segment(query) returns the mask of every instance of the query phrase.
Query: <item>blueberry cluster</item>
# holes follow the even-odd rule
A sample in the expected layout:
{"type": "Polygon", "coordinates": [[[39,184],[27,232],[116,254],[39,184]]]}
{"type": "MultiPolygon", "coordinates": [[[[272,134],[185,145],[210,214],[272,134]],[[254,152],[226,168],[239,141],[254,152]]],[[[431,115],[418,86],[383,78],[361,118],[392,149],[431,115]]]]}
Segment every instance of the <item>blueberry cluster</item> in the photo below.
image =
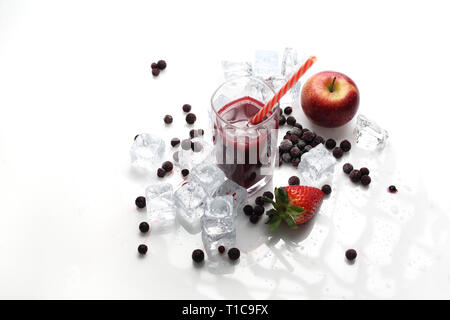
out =
{"type": "Polygon", "coordinates": [[[290,163],[294,166],[297,167],[301,160],[302,155],[308,152],[313,148],[321,143],[326,142],[322,136],[316,134],[307,128],[303,128],[301,124],[297,123],[295,117],[289,116],[286,122],[294,127],[292,129],[287,131],[279,146],[280,166],[282,162],[286,163],[290,163]]]}
{"type": "MultiPolygon", "coordinates": [[[[205,255],[202,249],[195,249],[192,253],[192,260],[196,263],[200,263],[204,261],[205,255]]],[[[228,250],[228,255],[229,259],[234,261],[235,260],[239,259],[240,255],[240,250],[237,248],[232,248],[228,250]]],[[[223,254],[226,250],[224,246],[219,246],[218,249],[219,253],[223,254]]]]}
{"type": "MultiPolygon", "coordinates": [[[[137,208],[142,209],[146,207],[146,198],[142,196],[136,197],[135,204],[137,208]]],[[[150,227],[148,223],[146,222],[141,222],[139,225],[139,230],[143,233],[147,233],[150,229],[150,227]]],[[[148,247],[144,244],[140,244],[138,247],[138,252],[140,255],[144,255],[147,253],[148,247]]]]}
{"type": "Polygon", "coordinates": [[[325,143],[325,147],[330,150],[332,150],[332,153],[334,157],[338,159],[342,157],[344,153],[345,152],[349,152],[351,149],[351,143],[347,140],[343,140],[338,147],[337,144],[335,140],[333,139],[327,139],[325,143]]]}
{"type": "Polygon", "coordinates": [[[169,161],[165,161],[162,165],[160,169],[159,167],[157,171],[157,176],[161,178],[165,177],[164,176],[172,171],[174,166],[173,167],[173,163],[169,161]]]}
{"type": "Polygon", "coordinates": [[[248,205],[244,206],[243,210],[244,214],[248,216],[251,223],[256,224],[260,219],[263,214],[264,214],[265,210],[264,206],[266,203],[263,199],[263,197],[265,197],[273,200],[274,196],[270,191],[265,191],[262,196],[260,196],[256,197],[255,202],[255,206],[248,205]]]}
{"type": "MultiPolygon", "coordinates": [[[[185,104],[182,106],[182,110],[187,114],[185,118],[186,123],[190,125],[194,124],[196,122],[197,118],[195,114],[190,112],[192,108],[190,104],[185,104]]],[[[171,124],[173,121],[173,117],[170,115],[165,115],[164,120],[165,123],[167,124],[171,124]]],[[[176,144],[172,144],[172,146],[176,146],[176,144]]],[[[200,134],[203,135],[203,134],[204,133],[200,134]]]]}
{"type": "Polygon", "coordinates": [[[371,178],[369,175],[370,171],[367,167],[363,167],[358,170],[354,168],[352,164],[348,163],[347,163],[343,165],[343,169],[344,173],[348,174],[350,179],[353,183],[359,183],[359,181],[362,185],[367,186],[371,183],[371,178]]]}
{"type": "Polygon", "coordinates": [[[163,69],[164,70],[167,66],[167,65],[166,61],[162,60],[160,60],[156,63],[154,62],[151,64],[152,74],[155,77],[157,77],[163,69]]]}

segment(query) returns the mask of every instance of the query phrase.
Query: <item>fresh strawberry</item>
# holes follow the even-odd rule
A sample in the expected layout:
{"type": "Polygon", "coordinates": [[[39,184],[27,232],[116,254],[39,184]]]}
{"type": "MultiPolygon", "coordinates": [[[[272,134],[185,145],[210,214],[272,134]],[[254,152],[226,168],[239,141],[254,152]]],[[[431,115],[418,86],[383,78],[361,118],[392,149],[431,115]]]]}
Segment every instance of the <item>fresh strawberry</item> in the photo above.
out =
{"type": "Polygon", "coordinates": [[[305,186],[294,185],[275,189],[275,201],[264,197],[264,201],[272,203],[274,208],[266,212],[269,217],[270,230],[273,231],[279,226],[283,219],[288,225],[288,226],[295,229],[299,224],[303,224],[313,217],[321,203],[324,195],[322,190],[313,187],[305,186]]]}

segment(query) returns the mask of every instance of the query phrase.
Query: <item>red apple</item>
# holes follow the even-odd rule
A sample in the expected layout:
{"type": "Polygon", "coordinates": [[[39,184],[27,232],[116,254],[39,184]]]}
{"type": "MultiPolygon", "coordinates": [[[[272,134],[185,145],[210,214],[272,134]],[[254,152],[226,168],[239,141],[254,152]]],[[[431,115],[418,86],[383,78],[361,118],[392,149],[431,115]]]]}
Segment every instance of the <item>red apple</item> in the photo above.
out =
{"type": "Polygon", "coordinates": [[[359,104],[359,91],[355,83],[347,76],[341,73],[330,71],[325,71],[316,74],[309,78],[302,88],[301,99],[301,104],[304,112],[309,119],[316,124],[321,126],[330,128],[342,126],[351,120],[357,112],[359,104]]]}

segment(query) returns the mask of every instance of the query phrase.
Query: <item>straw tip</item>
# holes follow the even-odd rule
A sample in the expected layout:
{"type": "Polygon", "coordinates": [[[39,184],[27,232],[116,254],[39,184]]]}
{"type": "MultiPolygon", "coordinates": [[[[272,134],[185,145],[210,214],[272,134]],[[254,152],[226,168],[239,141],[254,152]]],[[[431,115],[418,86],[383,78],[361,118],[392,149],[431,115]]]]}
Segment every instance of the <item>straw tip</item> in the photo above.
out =
{"type": "Polygon", "coordinates": [[[316,56],[311,56],[310,59],[315,62],[316,60],[317,62],[317,60],[316,56]]]}

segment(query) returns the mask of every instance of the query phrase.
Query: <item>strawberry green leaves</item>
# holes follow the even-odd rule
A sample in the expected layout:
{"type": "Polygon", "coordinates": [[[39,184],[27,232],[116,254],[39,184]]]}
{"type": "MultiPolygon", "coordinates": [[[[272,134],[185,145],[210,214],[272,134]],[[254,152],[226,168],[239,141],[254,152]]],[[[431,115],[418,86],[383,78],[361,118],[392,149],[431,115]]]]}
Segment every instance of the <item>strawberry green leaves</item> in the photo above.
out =
{"type": "Polygon", "coordinates": [[[274,193],[275,197],[275,201],[265,197],[262,199],[267,202],[272,204],[274,208],[265,212],[269,217],[268,223],[269,225],[269,230],[273,231],[278,228],[282,221],[284,220],[289,227],[293,229],[297,229],[298,227],[295,221],[295,217],[303,214],[306,210],[298,206],[294,206],[290,204],[290,200],[287,191],[283,188],[275,188],[274,193]]]}
{"type": "MultiPolygon", "coordinates": [[[[278,228],[282,220],[282,219],[279,215],[273,214],[270,217],[269,221],[267,222],[269,225],[269,230],[272,231],[273,231],[278,228]]],[[[273,209],[269,211],[275,211],[273,209]]],[[[270,214],[269,212],[266,214],[270,214]]]]}

